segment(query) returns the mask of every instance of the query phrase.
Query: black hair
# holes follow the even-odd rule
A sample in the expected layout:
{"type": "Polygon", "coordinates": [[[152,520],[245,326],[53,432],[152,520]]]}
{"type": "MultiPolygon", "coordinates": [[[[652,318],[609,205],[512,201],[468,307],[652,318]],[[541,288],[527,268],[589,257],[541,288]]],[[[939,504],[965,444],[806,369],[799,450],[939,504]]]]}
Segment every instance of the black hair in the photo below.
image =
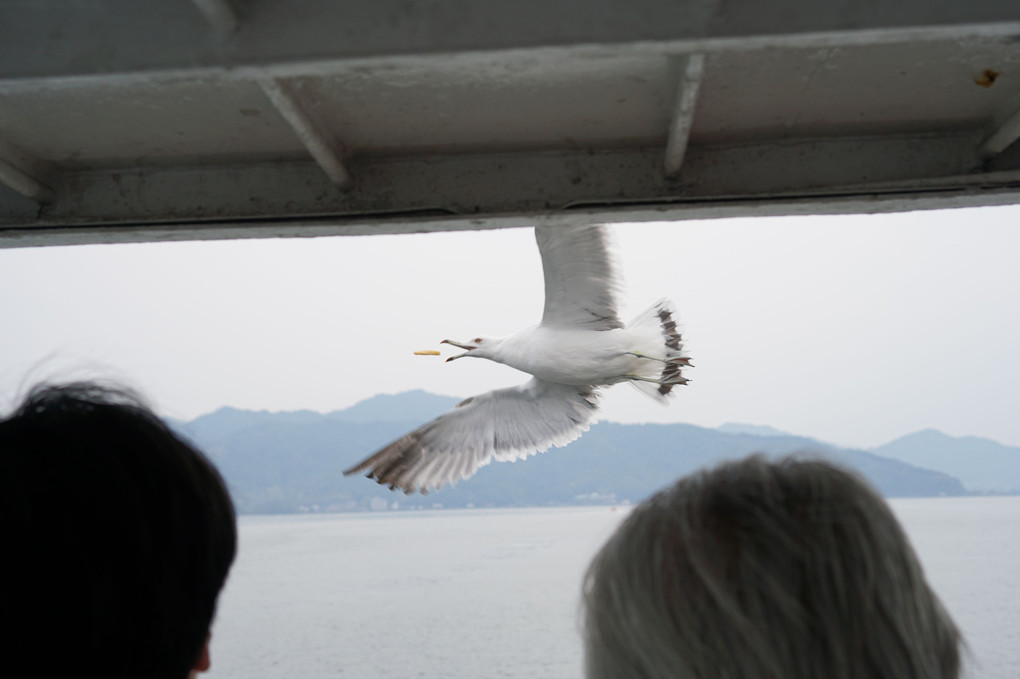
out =
{"type": "Polygon", "coordinates": [[[198,660],[207,636],[217,600],[236,552],[236,517],[222,477],[203,454],[168,428],[130,391],[88,383],[36,387],[12,415],[0,421],[0,513],[4,575],[0,587],[0,619],[3,623],[4,668],[15,676],[56,676],[98,671],[108,677],[183,679],[198,660]]]}

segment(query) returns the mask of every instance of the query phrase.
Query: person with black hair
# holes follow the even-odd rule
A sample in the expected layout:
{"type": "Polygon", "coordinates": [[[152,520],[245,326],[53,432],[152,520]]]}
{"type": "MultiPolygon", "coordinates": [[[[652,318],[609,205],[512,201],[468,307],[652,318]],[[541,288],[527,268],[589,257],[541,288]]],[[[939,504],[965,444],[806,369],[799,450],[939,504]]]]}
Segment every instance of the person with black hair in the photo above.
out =
{"type": "Polygon", "coordinates": [[[14,413],[0,421],[0,518],[2,533],[0,616],[3,665],[6,676],[75,676],[97,672],[106,677],[141,679],[184,679],[209,668],[209,632],[217,600],[236,552],[236,516],[223,480],[211,462],[198,450],[173,432],[132,392],[89,383],[36,387],[14,413]]]}

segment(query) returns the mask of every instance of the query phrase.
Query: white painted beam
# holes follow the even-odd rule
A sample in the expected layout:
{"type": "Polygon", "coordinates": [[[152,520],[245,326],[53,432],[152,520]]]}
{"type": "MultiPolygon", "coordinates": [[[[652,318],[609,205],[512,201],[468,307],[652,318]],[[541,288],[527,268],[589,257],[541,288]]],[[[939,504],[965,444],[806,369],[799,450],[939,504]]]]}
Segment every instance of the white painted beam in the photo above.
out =
{"type": "Polygon", "coordinates": [[[981,156],[987,159],[996,156],[1019,139],[1020,139],[1020,108],[1009,117],[991,134],[987,138],[982,144],[980,148],[980,152],[981,156]]]}
{"type": "Polygon", "coordinates": [[[692,54],[686,58],[672,115],[665,156],[665,172],[667,177],[674,178],[679,174],[685,155],[694,118],[694,114],[701,84],[704,77],[704,54],[692,54]]]}
{"type": "Polygon", "coordinates": [[[0,141],[0,183],[20,194],[42,204],[52,202],[54,195],[52,189],[34,175],[30,168],[38,164],[25,156],[20,150],[0,141]]]}
{"type": "MultiPolygon", "coordinates": [[[[103,52],[90,42],[80,47],[101,62],[97,65],[75,53],[48,70],[38,64],[58,53],[70,40],[66,37],[42,53],[36,40],[21,48],[21,38],[7,45],[0,30],[0,94],[15,94],[64,88],[127,87],[176,83],[189,78],[247,82],[260,78],[280,79],[330,77],[351,68],[376,70],[391,73],[410,67],[421,73],[447,68],[451,63],[470,61],[481,69],[502,68],[509,64],[530,67],[537,63],[613,57],[654,58],[669,59],[688,53],[745,54],[758,50],[858,49],[907,44],[956,44],[991,41],[1002,45],[1002,58],[1012,60],[1013,45],[1020,36],[1020,21],[983,25],[903,27],[889,30],[749,35],[700,39],[677,38],[601,44],[565,43],[502,51],[494,48],[483,49],[473,42],[471,50],[373,50],[363,54],[351,51],[349,42],[338,37],[331,40],[332,49],[323,48],[312,54],[304,53],[312,41],[310,35],[301,34],[302,42],[287,44],[288,52],[279,55],[270,48],[277,43],[253,30],[261,17],[255,12],[251,18],[244,17],[244,41],[224,41],[219,45],[204,44],[194,53],[179,54],[176,62],[168,59],[182,47],[176,43],[164,46],[142,29],[109,38],[118,41],[143,35],[145,46],[138,63],[118,63],[114,70],[98,56],[103,52]],[[142,58],[159,58],[158,65],[151,65],[142,58]]],[[[187,35],[177,35],[178,42],[193,38],[194,26],[191,20],[187,35]]],[[[4,2],[0,0],[0,28],[4,27],[4,2]]],[[[329,33],[317,24],[311,34],[329,33]]],[[[953,57],[943,53],[939,63],[953,57]]],[[[275,3],[286,9],[289,3],[275,3]]]]}
{"type": "Polygon", "coordinates": [[[319,129],[309,118],[283,81],[271,78],[261,78],[257,82],[277,110],[290,125],[313,158],[336,186],[345,191],[353,188],[353,180],[336,148],[340,145],[319,129]]]}
{"type": "Polygon", "coordinates": [[[240,24],[238,16],[233,6],[229,0],[191,0],[220,34],[229,35],[236,32],[240,24]]]}
{"type": "MultiPolygon", "coordinates": [[[[834,194],[866,196],[893,183],[896,193],[935,191],[926,181],[936,181],[939,192],[961,187],[960,176],[970,172],[972,156],[984,136],[977,130],[887,137],[840,138],[720,145],[700,144],[688,150],[682,186],[663,175],[661,148],[566,150],[556,153],[518,153],[366,157],[354,158],[352,169],[360,180],[350,192],[335,191],[328,177],[312,159],[297,162],[271,161],[223,166],[109,168],[97,170],[67,170],[61,173],[55,199],[39,217],[25,216],[0,192],[0,228],[34,225],[52,227],[110,224],[146,224],[236,220],[288,221],[313,216],[349,220],[402,216],[413,221],[431,215],[457,215],[482,219],[496,215],[585,210],[644,204],[650,212],[681,203],[703,204],[719,201],[745,201],[760,206],[774,200],[834,194]]],[[[966,190],[1011,189],[1020,196],[1020,182],[980,173],[967,180],[966,190]]],[[[860,209],[868,211],[866,198],[860,209]]]]}
{"type": "MultiPolygon", "coordinates": [[[[739,0],[521,0],[506,2],[470,0],[432,0],[423,3],[404,0],[233,0],[243,10],[243,39],[213,44],[195,28],[195,6],[208,12],[228,3],[211,0],[134,0],[36,0],[16,2],[0,0],[0,80],[147,72],[160,73],[181,69],[371,58],[400,55],[447,55],[578,46],[670,43],[674,54],[705,49],[706,43],[727,42],[735,49],[744,49],[764,39],[784,47],[805,39],[813,42],[942,39],[951,41],[971,35],[1014,37],[1018,32],[1017,0],[922,0],[818,2],[809,0],[774,0],[766,4],[739,0]]],[[[210,19],[229,27],[230,19],[210,19]]]]}
{"type": "Polygon", "coordinates": [[[800,197],[769,201],[727,200],[647,206],[623,206],[563,212],[537,211],[510,215],[432,215],[410,216],[362,215],[350,218],[306,218],[281,221],[254,220],[192,221],[184,223],[163,223],[141,226],[129,223],[37,228],[31,226],[11,227],[0,226],[0,249],[45,246],[266,238],[302,238],[420,233],[427,232],[494,229],[555,225],[625,224],[649,222],[801,215],[825,215],[907,212],[1016,204],[1020,195],[1015,177],[999,186],[977,190],[973,187],[932,187],[931,191],[919,192],[908,189],[873,194],[800,197]]]}

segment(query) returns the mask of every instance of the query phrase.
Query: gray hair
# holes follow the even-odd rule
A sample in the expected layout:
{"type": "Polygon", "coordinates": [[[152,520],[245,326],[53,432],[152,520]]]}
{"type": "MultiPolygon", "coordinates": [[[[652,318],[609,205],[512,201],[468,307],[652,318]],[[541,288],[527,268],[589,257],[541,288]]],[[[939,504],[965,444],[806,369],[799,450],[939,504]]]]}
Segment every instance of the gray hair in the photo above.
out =
{"type": "Polygon", "coordinates": [[[585,576],[583,596],[586,676],[590,679],[894,679],[955,679],[959,675],[962,640],[959,631],[927,582],[909,542],[888,506],[863,479],[823,461],[789,458],[772,462],[756,456],[686,477],[639,505],[598,553],[585,576]]]}

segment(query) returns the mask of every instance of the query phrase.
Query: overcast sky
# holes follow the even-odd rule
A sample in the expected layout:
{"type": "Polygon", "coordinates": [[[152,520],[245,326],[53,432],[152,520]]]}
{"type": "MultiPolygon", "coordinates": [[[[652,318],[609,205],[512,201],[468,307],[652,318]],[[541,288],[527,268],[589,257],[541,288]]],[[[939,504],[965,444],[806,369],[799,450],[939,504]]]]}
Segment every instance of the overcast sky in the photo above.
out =
{"type": "MultiPolygon", "coordinates": [[[[419,235],[94,246],[0,250],[0,405],[5,411],[30,382],[43,378],[110,376],[144,391],[163,413],[186,420],[225,405],[250,409],[331,411],[373,395],[419,388],[461,397],[525,380],[521,372],[483,360],[445,361],[412,354],[415,350],[440,349],[439,340],[509,334],[540,319],[543,299],[540,261],[531,229],[419,235]]],[[[627,320],[663,296],[675,300],[695,367],[672,405],[664,408],[623,384],[607,390],[602,419],[624,422],[685,422],[711,427],[727,422],[765,424],[843,445],[870,447],[923,428],[936,428],[954,436],[979,435],[1020,446],[1020,207],[867,216],[772,218],[619,225],[615,228],[626,287],[623,316],[627,320]]]]}

